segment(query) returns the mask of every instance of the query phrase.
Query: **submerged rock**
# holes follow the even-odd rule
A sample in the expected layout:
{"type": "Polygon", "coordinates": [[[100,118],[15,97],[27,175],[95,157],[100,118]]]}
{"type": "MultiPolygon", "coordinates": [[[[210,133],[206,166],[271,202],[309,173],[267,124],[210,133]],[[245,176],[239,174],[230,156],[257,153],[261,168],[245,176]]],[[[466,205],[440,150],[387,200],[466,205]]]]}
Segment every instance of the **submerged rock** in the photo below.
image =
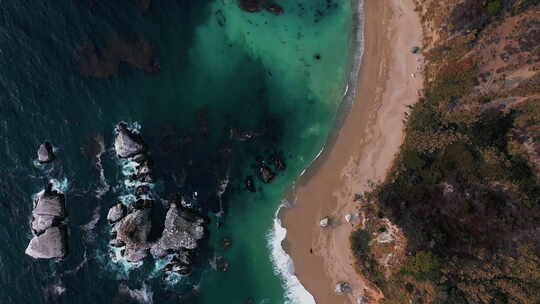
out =
{"type": "Polygon", "coordinates": [[[30,256],[37,259],[63,258],[67,255],[66,235],[64,227],[50,227],[42,234],[38,236],[34,236],[26,249],[25,253],[30,256]]]}
{"type": "Polygon", "coordinates": [[[126,208],[122,203],[118,203],[109,209],[107,217],[107,219],[109,223],[113,223],[117,222],[123,218],[125,216],[126,212],[126,208]]]}
{"type": "Polygon", "coordinates": [[[248,176],[247,178],[246,176],[245,182],[244,182],[246,190],[248,190],[250,192],[256,192],[256,189],[253,178],[252,176],[248,176]]]}
{"type": "Polygon", "coordinates": [[[258,171],[258,175],[261,180],[265,183],[270,183],[273,179],[275,177],[275,173],[271,170],[271,168],[263,164],[262,163],[259,167],[258,171]]]}
{"type": "Polygon", "coordinates": [[[262,9],[262,5],[261,0],[238,0],[238,4],[239,8],[247,12],[254,13],[254,12],[258,12],[262,9]]]}
{"type": "Polygon", "coordinates": [[[276,15],[280,15],[283,14],[284,10],[283,9],[280,5],[273,3],[275,4],[271,4],[266,7],[266,10],[276,15]]]}
{"type": "Polygon", "coordinates": [[[47,163],[52,162],[55,158],[55,157],[52,144],[48,142],[45,142],[39,146],[37,153],[37,158],[40,163],[47,163]]]}
{"type": "Polygon", "coordinates": [[[144,152],[145,151],[144,146],[140,137],[128,129],[126,123],[119,123],[116,128],[116,132],[117,132],[114,144],[116,153],[118,157],[122,158],[126,158],[133,157],[144,152]]]}

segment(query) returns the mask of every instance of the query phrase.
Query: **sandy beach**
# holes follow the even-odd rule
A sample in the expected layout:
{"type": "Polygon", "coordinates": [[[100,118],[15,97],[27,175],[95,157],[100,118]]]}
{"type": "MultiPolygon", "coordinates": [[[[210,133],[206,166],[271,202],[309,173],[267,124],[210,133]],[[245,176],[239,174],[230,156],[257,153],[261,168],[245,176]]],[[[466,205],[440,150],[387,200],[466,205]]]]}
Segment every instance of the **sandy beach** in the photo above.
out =
{"type": "Polygon", "coordinates": [[[416,102],[423,84],[422,75],[417,70],[423,58],[410,52],[411,47],[422,45],[422,28],[412,0],[365,0],[364,7],[365,50],[359,76],[355,103],[345,119],[339,132],[319,158],[298,182],[292,196],[295,206],[282,212],[283,223],[288,232],[284,246],[293,259],[296,273],[301,282],[319,304],[364,303],[374,303],[383,295],[356,272],[348,237],[358,223],[345,221],[344,215],[355,212],[358,203],[353,201],[355,194],[369,190],[369,182],[379,182],[384,179],[403,140],[403,121],[407,106],[416,102]],[[336,294],[335,287],[338,282],[348,282],[352,288],[351,292],[344,294],[336,294]],[[333,219],[331,227],[323,229],[318,224],[323,216],[329,216],[333,219]],[[362,303],[358,299],[373,299],[362,303]]]}

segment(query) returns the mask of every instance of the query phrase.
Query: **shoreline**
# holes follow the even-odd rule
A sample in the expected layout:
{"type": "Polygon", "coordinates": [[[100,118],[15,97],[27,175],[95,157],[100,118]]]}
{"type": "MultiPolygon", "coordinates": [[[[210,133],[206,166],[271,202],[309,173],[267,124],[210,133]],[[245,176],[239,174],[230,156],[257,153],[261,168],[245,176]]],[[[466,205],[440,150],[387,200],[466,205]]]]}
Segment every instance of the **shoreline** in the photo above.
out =
{"type": "Polygon", "coordinates": [[[355,19],[354,28],[360,26],[361,36],[351,37],[355,43],[361,42],[359,72],[356,79],[353,65],[348,83],[348,89],[336,118],[335,126],[320,156],[314,160],[297,182],[288,197],[293,206],[282,210],[279,215],[287,234],[282,246],[294,262],[295,275],[318,304],[361,303],[376,303],[382,296],[379,290],[356,272],[354,259],[350,249],[349,236],[359,223],[348,224],[344,219],[345,214],[357,214],[354,194],[368,191],[370,182],[382,182],[403,140],[403,121],[407,106],[418,101],[417,91],[422,89],[422,78],[416,74],[421,55],[414,55],[409,51],[412,46],[422,46],[422,28],[412,0],[390,0],[383,3],[377,0],[359,1],[354,18],[365,17],[361,22],[355,19]],[[338,282],[348,282],[353,290],[345,294],[336,294],[335,287],[338,282]],[[319,219],[325,216],[331,216],[332,226],[325,229],[319,227],[319,219]],[[357,83],[351,90],[350,82],[357,83]],[[347,102],[349,93],[354,98],[347,102]],[[361,298],[368,302],[358,302],[361,298]]]}

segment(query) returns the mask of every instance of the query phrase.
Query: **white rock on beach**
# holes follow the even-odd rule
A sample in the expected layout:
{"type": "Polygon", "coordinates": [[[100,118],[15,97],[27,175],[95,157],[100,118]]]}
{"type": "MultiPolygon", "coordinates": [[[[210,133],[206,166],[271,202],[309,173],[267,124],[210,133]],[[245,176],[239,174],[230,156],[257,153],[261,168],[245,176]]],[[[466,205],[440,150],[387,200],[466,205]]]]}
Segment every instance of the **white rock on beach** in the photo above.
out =
{"type": "Polygon", "coordinates": [[[321,219],[319,223],[320,227],[324,228],[328,227],[329,223],[329,218],[327,217],[325,217],[321,219]]]}

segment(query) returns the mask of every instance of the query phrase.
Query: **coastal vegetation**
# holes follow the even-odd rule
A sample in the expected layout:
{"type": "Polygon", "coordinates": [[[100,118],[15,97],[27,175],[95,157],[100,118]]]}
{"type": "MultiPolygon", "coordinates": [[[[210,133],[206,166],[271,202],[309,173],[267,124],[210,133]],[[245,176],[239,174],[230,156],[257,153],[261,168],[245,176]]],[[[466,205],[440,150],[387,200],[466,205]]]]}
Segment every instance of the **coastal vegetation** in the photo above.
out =
{"type": "MultiPolygon", "coordinates": [[[[380,303],[540,303],[540,241],[537,236],[540,228],[540,67],[540,0],[489,1],[417,1],[425,32],[425,91],[419,101],[408,110],[406,125],[406,136],[394,165],[385,182],[364,195],[366,201],[360,203],[364,215],[372,222],[351,235],[351,245],[358,261],[358,269],[380,289],[385,297],[380,303]],[[379,229],[386,218],[402,232],[403,249],[396,245],[391,252],[383,250],[378,241],[388,231],[379,229]]],[[[393,233],[394,240],[401,238],[393,233]]]]}

